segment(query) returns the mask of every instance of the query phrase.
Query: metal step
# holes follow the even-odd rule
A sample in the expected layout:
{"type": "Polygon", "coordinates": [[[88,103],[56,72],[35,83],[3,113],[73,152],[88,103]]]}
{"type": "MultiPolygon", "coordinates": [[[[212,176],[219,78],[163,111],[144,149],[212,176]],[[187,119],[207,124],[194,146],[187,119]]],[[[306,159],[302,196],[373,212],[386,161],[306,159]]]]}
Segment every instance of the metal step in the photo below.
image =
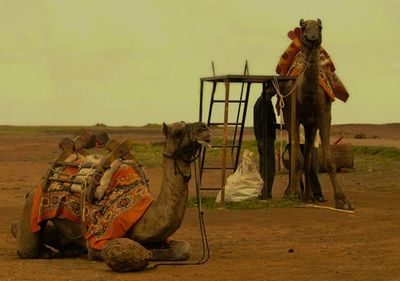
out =
{"type": "Polygon", "coordinates": [[[201,190],[216,191],[220,191],[221,189],[222,188],[214,187],[200,187],[201,190]]]}
{"type": "MultiPolygon", "coordinates": [[[[209,125],[214,126],[212,125],[216,126],[215,125],[219,126],[224,125],[224,122],[209,122],[208,125],[211,126],[209,125]]],[[[227,125],[230,126],[238,126],[242,125],[242,123],[228,122],[227,125]]]]}
{"type": "MultiPolygon", "coordinates": [[[[229,100],[226,102],[231,103],[244,103],[247,101],[245,100],[229,100]]],[[[225,100],[213,100],[214,103],[225,103],[225,100]]]]}
{"type": "MultiPolygon", "coordinates": [[[[226,145],[227,148],[237,148],[240,146],[238,145],[226,145]]],[[[212,148],[221,148],[224,146],[222,145],[212,145],[212,148]]]]}
{"type": "MultiPolygon", "coordinates": [[[[223,168],[221,167],[214,167],[216,166],[212,167],[209,167],[203,166],[203,168],[201,169],[206,170],[204,169],[211,170],[220,170],[223,168]]],[[[236,168],[234,167],[227,167],[224,169],[228,169],[233,170],[236,168]]]]}

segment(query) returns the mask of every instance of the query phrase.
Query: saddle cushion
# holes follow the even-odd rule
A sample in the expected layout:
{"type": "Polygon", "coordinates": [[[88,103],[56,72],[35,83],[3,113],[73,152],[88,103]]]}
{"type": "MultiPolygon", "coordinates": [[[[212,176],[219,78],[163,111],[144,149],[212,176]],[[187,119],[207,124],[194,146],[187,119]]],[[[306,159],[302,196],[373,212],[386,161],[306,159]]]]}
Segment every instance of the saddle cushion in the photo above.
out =
{"type": "MultiPolygon", "coordinates": [[[[138,172],[131,165],[122,163],[114,173],[107,188],[100,199],[95,199],[93,203],[88,203],[85,199],[84,193],[71,192],[71,183],[59,183],[55,185],[51,183],[52,188],[45,192],[43,190],[43,183],[39,183],[35,192],[31,217],[31,229],[33,233],[39,231],[41,222],[54,218],[65,218],[74,222],[80,223],[84,223],[87,229],[85,236],[89,243],[91,248],[96,249],[102,249],[106,242],[111,239],[123,237],[126,233],[141,217],[154,200],[146,185],[145,186],[138,172]]],[[[63,170],[64,175],[77,175],[79,170],[77,167],[68,167],[63,170]]]]}
{"type": "MultiPolygon", "coordinates": [[[[321,46],[320,55],[321,65],[319,83],[331,101],[334,101],[336,97],[346,103],[349,95],[344,85],[335,72],[335,67],[329,55],[325,49],[321,46]]],[[[280,75],[289,76],[298,76],[303,70],[305,61],[301,49],[301,41],[300,43],[301,30],[297,28],[293,31],[289,32],[289,38],[293,40],[291,43],[282,55],[276,68],[276,73],[280,75]]]]}

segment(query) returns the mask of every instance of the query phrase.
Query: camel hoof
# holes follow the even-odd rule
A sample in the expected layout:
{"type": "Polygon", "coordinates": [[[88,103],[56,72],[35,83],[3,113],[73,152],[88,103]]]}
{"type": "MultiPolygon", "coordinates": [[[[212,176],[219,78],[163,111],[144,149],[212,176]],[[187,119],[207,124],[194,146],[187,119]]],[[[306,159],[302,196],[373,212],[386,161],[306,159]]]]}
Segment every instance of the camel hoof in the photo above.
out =
{"type": "Polygon", "coordinates": [[[335,206],[336,209],[349,210],[353,210],[355,209],[351,202],[349,200],[345,199],[341,200],[337,200],[335,206]]]}
{"type": "Polygon", "coordinates": [[[313,195],[314,194],[309,193],[311,194],[304,194],[302,200],[305,203],[311,204],[316,202],[316,200],[313,195]]]}
{"type": "Polygon", "coordinates": [[[42,247],[38,250],[40,251],[23,251],[17,250],[17,253],[20,258],[25,259],[52,259],[61,258],[60,253],[44,245],[42,245],[42,247]]]}
{"type": "Polygon", "coordinates": [[[294,192],[290,190],[287,189],[284,194],[283,198],[288,200],[297,201],[298,201],[302,200],[302,196],[300,192],[294,192]]]}
{"type": "Polygon", "coordinates": [[[61,257],[60,253],[56,251],[45,245],[40,249],[39,258],[42,259],[56,259],[61,257]]]}
{"type": "Polygon", "coordinates": [[[161,249],[149,249],[152,253],[152,260],[155,261],[184,261],[189,259],[192,251],[190,244],[188,242],[180,240],[174,240],[169,242],[168,247],[169,248],[161,249]]]}
{"type": "Polygon", "coordinates": [[[104,259],[102,257],[102,251],[93,249],[89,247],[88,247],[87,251],[88,255],[88,260],[93,261],[100,260],[104,259]]]}

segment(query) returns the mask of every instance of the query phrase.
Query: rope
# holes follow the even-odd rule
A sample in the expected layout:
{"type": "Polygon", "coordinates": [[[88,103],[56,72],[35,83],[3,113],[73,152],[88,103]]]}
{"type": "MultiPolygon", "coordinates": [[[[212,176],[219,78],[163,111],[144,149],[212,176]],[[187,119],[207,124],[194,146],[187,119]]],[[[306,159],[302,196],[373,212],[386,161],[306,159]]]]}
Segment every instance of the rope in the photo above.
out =
{"type": "MultiPolygon", "coordinates": [[[[280,127],[280,148],[279,150],[281,167],[283,164],[282,154],[283,148],[283,117],[283,108],[285,107],[285,103],[284,99],[292,94],[297,87],[300,80],[296,78],[295,82],[293,86],[288,93],[284,95],[284,94],[281,93],[279,85],[278,76],[274,76],[272,82],[272,84],[279,98],[278,100],[279,104],[280,127]]],[[[314,53],[314,48],[313,48],[309,57],[307,61],[302,58],[302,60],[306,62],[306,64],[302,71],[300,72],[298,76],[302,75],[306,70],[309,67],[312,55],[313,51],[314,53]]]]}
{"type": "Polygon", "coordinates": [[[70,177],[72,175],[67,173],[66,173],[56,169],[52,168],[50,168],[50,171],[54,173],[52,174],[57,174],[66,176],[70,177]]]}
{"type": "Polygon", "coordinates": [[[283,149],[283,109],[285,105],[284,98],[290,95],[295,87],[297,86],[297,78],[295,84],[292,89],[291,89],[287,95],[282,95],[279,88],[279,84],[278,80],[276,76],[274,76],[272,82],[273,85],[279,97],[279,104],[280,128],[280,144],[279,153],[280,157],[279,158],[281,168],[283,165],[282,153],[283,149]]]}
{"type": "MultiPolygon", "coordinates": [[[[83,176],[80,183],[82,186],[82,191],[80,195],[80,210],[81,226],[83,235],[87,232],[87,228],[85,223],[86,221],[85,216],[86,218],[86,202],[85,198],[86,190],[88,185],[87,180],[89,177],[94,175],[90,172],[94,170],[95,164],[93,163],[92,162],[90,167],[85,167],[85,169],[89,169],[88,173],[84,174],[79,174],[80,170],[77,175],[79,175],[83,176]]],[[[66,173],[62,171],[52,168],[49,170],[55,174],[57,174],[71,177],[71,174],[66,173]]],[[[78,169],[81,169],[80,165],[78,169]]]]}
{"type": "Polygon", "coordinates": [[[210,256],[210,252],[207,235],[205,227],[204,218],[204,212],[202,206],[200,188],[200,172],[198,171],[199,167],[199,161],[195,161],[195,165],[194,169],[195,173],[196,195],[197,201],[197,208],[199,223],[201,237],[202,243],[202,255],[198,261],[194,262],[167,262],[159,263],[152,265],[146,267],[145,270],[153,270],[160,266],[167,265],[173,266],[180,265],[200,265],[204,264],[209,260],[210,256]]]}
{"type": "Polygon", "coordinates": [[[87,185],[86,181],[83,181],[83,185],[84,187],[81,194],[80,195],[80,208],[81,222],[81,226],[82,234],[85,235],[87,231],[85,216],[86,214],[85,208],[86,210],[85,194],[87,185]]]}
{"type": "Polygon", "coordinates": [[[89,171],[84,177],[82,180],[82,191],[80,195],[80,206],[81,224],[82,234],[85,235],[87,231],[86,222],[86,218],[85,220],[86,214],[86,198],[85,200],[86,191],[88,184],[87,185],[87,180],[89,176],[93,176],[93,174],[90,175],[90,172],[94,170],[95,165],[93,162],[92,164],[89,171]]]}

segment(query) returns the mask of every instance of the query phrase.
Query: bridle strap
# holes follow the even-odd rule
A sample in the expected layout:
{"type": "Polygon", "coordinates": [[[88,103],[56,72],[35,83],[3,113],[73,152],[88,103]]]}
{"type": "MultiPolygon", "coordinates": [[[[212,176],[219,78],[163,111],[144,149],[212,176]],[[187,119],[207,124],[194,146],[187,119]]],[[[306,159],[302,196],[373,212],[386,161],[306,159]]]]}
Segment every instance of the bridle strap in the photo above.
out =
{"type": "Polygon", "coordinates": [[[180,174],[182,177],[186,184],[190,181],[191,177],[191,172],[189,175],[185,175],[181,170],[178,165],[177,160],[180,160],[189,165],[192,163],[199,157],[200,153],[200,149],[197,148],[198,143],[195,141],[192,142],[192,150],[190,151],[190,155],[191,155],[190,159],[184,158],[181,152],[181,147],[184,139],[190,132],[188,128],[188,124],[185,125],[185,130],[180,139],[179,140],[176,150],[171,154],[166,152],[163,152],[163,156],[174,160],[174,163],[175,175],[180,174]]]}

